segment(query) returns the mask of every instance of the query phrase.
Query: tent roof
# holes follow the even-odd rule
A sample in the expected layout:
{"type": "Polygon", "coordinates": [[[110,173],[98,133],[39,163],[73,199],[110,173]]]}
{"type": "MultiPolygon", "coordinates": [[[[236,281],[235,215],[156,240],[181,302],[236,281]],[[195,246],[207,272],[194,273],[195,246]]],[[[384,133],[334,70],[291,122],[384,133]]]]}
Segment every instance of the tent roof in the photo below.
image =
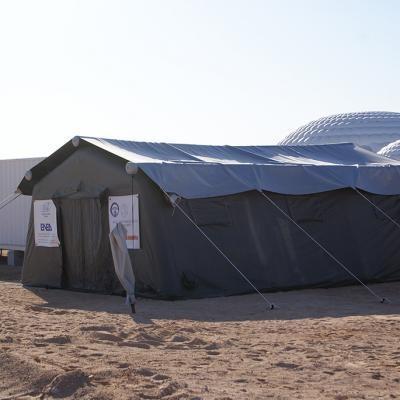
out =
{"type": "MultiPolygon", "coordinates": [[[[175,193],[186,198],[197,198],[218,196],[238,193],[251,190],[263,190],[286,194],[309,194],[349,187],[355,187],[373,193],[385,195],[400,194],[400,162],[376,154],[353,144],[343,144],[296,146],[217,146],[139,142],[87,137],[79,137],[79,146],[94,146],[123,159],[134,163],[161,188],[166,192],[175,193]]],[[[31,194],[35,184],[77,149],[70,141],[32,169],[32,181],[23,180],[18,187],[25,194],[31,194]]]]}

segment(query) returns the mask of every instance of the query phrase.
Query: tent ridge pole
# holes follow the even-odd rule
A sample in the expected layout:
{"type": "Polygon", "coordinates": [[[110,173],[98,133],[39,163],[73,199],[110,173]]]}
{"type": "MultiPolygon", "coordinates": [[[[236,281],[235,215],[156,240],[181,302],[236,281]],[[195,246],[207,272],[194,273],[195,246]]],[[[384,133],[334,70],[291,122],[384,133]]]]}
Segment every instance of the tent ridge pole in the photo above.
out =
{"type": "Polygon", "coordinates": [[[368,286],[340,261],[328,250],[319,242],[303,228],[287,213],[280,207],[267,195],[261,190],[259,190],[259,193],[282,214],[290,221],[321,249],[334,261],[341,267],[350,275],[355,279],[367,290],[382,303],[390,302],[385,298],[380,296],[368,286]]]}

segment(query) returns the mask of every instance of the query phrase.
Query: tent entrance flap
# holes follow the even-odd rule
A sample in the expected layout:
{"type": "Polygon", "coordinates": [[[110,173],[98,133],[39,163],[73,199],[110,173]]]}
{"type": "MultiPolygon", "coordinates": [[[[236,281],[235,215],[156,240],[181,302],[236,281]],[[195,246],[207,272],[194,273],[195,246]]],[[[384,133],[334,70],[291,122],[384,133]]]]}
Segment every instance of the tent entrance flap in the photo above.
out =
{"type": "Polygon", "coordinates": [[[135,277],[134,275],[126,241],[127,235],[127,231],[122,223],[117,223],[113,230],[109,234],[110,243],[113,259],[115,271],[121,284],[125,289],[127,297],[127,304],[135,304],[136,300],[135,295],[135,277]]]}
{"type": "Polygon", "coordinates": [[[115,285],[116,277],[111,265],[108,265],[111,257],[110,249],[106,242],[108,234],[104,228],[107,215],[107,210],[100,200],[87,198],[75,199],[66,198],[60,200],[62,238],[61,238],[63,258],[63,287],[72,289],[98,291],[103,292],[112,292],[115,285]]]}

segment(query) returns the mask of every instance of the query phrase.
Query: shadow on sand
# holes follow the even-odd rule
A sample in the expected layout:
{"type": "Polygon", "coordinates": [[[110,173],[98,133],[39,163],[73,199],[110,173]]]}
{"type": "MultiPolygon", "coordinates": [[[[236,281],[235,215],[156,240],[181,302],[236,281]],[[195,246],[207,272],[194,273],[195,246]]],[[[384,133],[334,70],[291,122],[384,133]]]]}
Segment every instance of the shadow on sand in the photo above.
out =
{"type": "MultiPolygon", "coordinates": [[[[272,293],[266,294],[267,298],[278,307],[273,310],[268,310],[267,305],[258,294],[203,299],[174,301],[139,299],[136,307],[137,313],[131,317],[136,323],[147,324],[157,320],[184,320],[219,322],[255,320],[292,320],[310,318],[339,318],[344,317],[400,314],[400,282],[387,283],[370,285],[374,291],[390,300],[390,304],[382,304],[364,288],[360,286],[349,286],[340,288],[320,289],[312,289],[272,293]]],[[[96,313],[125,314],[130,315],[130,307],[124,304],[124,297],[76,292],[64,290],[37,288],[25,288],[40,298],[34,306],[48,309],[63,310],[84,310],[96,313]]]]}

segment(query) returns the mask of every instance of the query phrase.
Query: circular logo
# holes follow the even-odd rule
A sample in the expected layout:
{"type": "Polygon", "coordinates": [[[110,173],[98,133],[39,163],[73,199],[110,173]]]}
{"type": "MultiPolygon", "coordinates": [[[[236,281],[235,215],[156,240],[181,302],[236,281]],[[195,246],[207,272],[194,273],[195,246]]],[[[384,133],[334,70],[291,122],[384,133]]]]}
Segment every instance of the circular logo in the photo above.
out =
{"type": "Polygon", "coordinates": [[[111,205],[110,210],[110,212],[113,217],[117,217],[119,214],[119,205],[115,202],[114,201],[111,205]]]}

